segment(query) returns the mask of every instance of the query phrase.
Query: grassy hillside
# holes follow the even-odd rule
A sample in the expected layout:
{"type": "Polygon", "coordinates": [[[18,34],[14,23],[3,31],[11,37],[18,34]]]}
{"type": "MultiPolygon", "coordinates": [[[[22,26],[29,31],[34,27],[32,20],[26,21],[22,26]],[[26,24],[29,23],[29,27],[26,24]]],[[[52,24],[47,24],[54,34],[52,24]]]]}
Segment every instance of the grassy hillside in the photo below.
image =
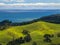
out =
{"type": "Polygon", "coordinates": [[[27,43],[21,44],[24,45],[32,45],[33,40],[34,41],[38,44],[36,45],[47,45],[51,44],[43,41],[44,40],[44,36],[43,38],[44,34],[54,34],[54,37],[50,39],[52,39],[52,43],[56,44],[60,43],[60,38],[58,36],[57,38],[57,33],[60,33],[60,24],[55,24],[41,21],[40,21],[38,22],[37,22],[30,24],[22,26],[12,26],[7,29],[6,29],[2,31],[0,31],[0,42],[2,45],[6,45],[7,43],[13,39],[13,35],[15,40],[16,39],[20,37],[24,37],[24,36],[21,32],[24,30],[28,30],[29,31],[32,38],[32,41],[27,43]]]}

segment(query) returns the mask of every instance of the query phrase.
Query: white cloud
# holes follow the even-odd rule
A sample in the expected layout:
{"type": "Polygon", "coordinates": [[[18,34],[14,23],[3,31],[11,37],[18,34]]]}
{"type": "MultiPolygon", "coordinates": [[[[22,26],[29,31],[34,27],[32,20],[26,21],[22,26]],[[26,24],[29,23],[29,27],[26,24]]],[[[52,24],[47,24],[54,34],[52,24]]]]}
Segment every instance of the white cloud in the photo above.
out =
{"type": "Polygon", "coordinates": [[[0,7],[2,5],[5,5],[5,3],[0,3],[0,7]]]}
{"type": "Polygon", "coordinates": [[[12,2],[14,0],[3,0],[3,2],[12,2]]]}
{"type": "Polygon", "coordinates": [[[23,0],[16,0],[16,2],[26,2],[23,0]]]}
{"type": "Polygon", "coordinates": [[[17,3],[21,2],[25,2],[25,0],[1,0],[4,2],[8,2],[6,3],[13,2],[17,2],[17,3]]]}
{"type": "Polygon", "coordinates": [[[16,3],[10,4],[0,3],[0,5],[4,5],[15,6],[60,6],[60,3],[16,3]]]}
{"type": "Polygon", "coordinates": [[[20,8],[25,9],[25,8],[28,9],[30,8],[31,9],[34,8],[32,9],[36,8],[38,9],[39,8],[50,8],[48,7],[52,8],[50,7],[56,8],[60,8],[60,3],[18,3],[10,4],[0,3],[0,8],[1,6],[5,8],[7,7],[7,9],[12,8],[10,9],[14,8],[12,9],[16,8],[17,9],[22,9],[20,8]]]}

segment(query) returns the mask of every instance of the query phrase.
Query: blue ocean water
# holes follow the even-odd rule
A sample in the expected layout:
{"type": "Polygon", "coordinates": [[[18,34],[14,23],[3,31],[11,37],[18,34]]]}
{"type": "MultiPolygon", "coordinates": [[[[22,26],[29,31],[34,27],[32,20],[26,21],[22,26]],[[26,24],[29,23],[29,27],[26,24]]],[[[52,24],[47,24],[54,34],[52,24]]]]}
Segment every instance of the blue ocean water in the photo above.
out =
{"type": "Polygon", "coordinates": [[[60,10],[0,10],[0,21],[8,19],[9,20],[13,22],[19,22],[28,21],[39,18],[41,17],[50,15],[55,14],[60,14],[60,10]]]}

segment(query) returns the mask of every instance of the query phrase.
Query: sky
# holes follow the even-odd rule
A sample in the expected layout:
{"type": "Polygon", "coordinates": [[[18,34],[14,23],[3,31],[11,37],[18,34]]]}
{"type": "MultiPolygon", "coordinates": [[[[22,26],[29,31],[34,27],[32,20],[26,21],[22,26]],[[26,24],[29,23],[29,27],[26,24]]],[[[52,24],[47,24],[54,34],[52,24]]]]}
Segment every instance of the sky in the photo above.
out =
{"type": "MultiPolygon", "coordinates": [[[[60,0],[0,0],[0,11],[2,10],[5,11],[5,12],[8,11],[9,12],[10,11],[10,12],[14,12],[14,14],[11,13],[11,14],[5,14],[3,13],[1,14],[1,12],[0,12],[0,21],[5,19],[9,19],[13,21],[15,20],[15,21],[26,21],[26,20],[32,20],[32,19],[35,19],[39,17],[42,16],[43,13],[42,12],[40,13],[40,12],[39,13],[22,13],[22,14],[19,14],[19,13],[18,14],[17,13],[15,14],[15,9],[21,9],[22,10],[23,9],[23,10],[32,10],[32,9],[60,9],[60,0]],[[35,14],[36,14],[36,17],[35,14]],[[13,10],[14,9],[14,11],[13,10]],[[39,14],[37,15],[37,14],[39,14]],[[17,15],[15,16],[15,15],[17,15]],[[42,13],[42,14],[41,13],[42,13]],[[23,17],[24,16],[24,17],[23,17]],[[21,18],[22,17],[22,18],[21,18]]],[[[47,12],[44,13],[44,16],[45,14],[47,15],[50,14],[50,12],[47,11],[47,12]]],[[[51,11],[51,15],[54,12],[55,15],[55,12],[54,11],[53,12],[51,11]]],[[[58,13],[57,11],[56,12],[58,13]]],[[[43,12],[44,12],[44,11],[43,12]]],[[[60,12],[59,12],[60,13],[60,12]]]]}
{"type": "Polygon", "coordinates": [[[60,3],[60,0],[0,0],[0,2],[5,3],[23,3],[21,2],[26,3],[39,3],[37,2],[42,3],[60,3]]]}
{"type": "Polygon", "coordinates": [[[0,0],[0,9],[60,9],[60,0],[0,0]]]}

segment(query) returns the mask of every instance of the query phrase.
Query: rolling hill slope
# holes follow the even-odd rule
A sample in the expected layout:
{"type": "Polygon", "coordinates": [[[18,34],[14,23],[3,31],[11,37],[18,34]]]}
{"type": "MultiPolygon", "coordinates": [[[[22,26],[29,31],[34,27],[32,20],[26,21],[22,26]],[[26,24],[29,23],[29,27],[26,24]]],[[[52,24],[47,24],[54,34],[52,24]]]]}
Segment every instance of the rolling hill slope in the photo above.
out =
{"type": "Polygon", "coordinates": [[[60,24],[48,23],[49,22],[39,21],[31,24],[20,26],[12,26],[7,29],[6,29],[2,31],[0,31],[0,42],[2,45],[6,45],[7,43],[13,39],[13,35],[15,40],[16,39],[20,37],[24,37],[24,35],[22,33],[23,30],[28,30],[29,31],[32,38],[32,41],[27,43],[21,44],[22,45],[32,45],[33,40],[34,41],[38,44],[36,45],[47,45],[51,44],[43,41],[44,39],[43,35],[44,36],[46,34],[54,34],[54,37],[50,39],[52,39],[52,43],[56,44],[60,43],[59,39],[60,41],[60,38],[57,37],[57,33],[60,33],[60,24]]]}

